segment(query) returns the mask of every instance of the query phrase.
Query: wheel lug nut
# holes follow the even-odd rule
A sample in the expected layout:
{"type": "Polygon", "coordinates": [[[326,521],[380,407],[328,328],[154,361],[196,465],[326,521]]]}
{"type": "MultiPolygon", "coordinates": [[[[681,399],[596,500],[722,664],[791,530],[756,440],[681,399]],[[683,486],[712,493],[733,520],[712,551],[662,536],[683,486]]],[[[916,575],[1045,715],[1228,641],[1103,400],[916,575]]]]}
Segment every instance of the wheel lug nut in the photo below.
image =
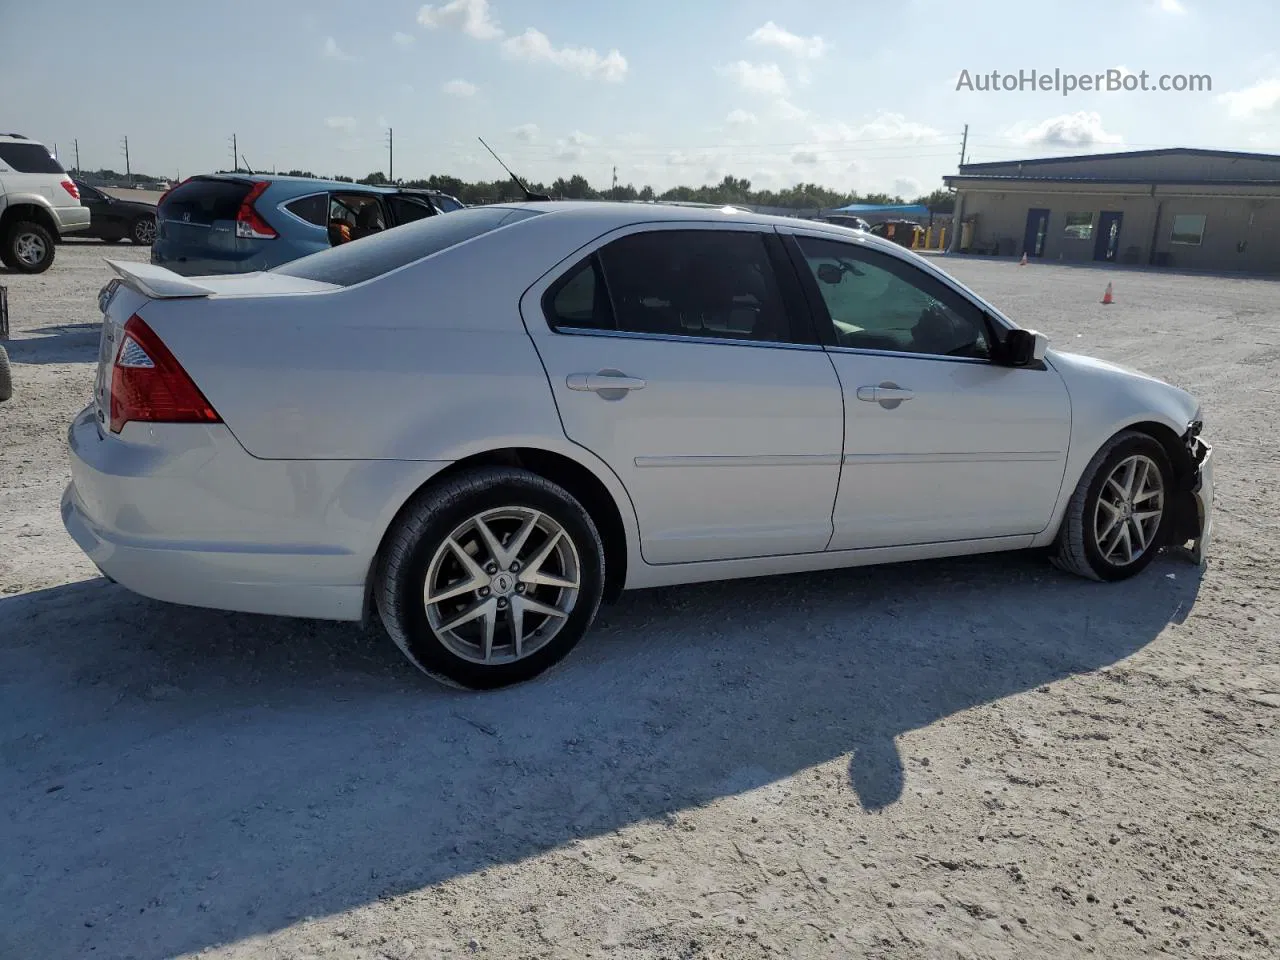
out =
{"type": "Polygon", "coordinates": [[[513,561],[509,568],[511,572],[517,572],[521,569],[521,564],[517,561],[513,561]]]}
{"type": "Polygon", "coordinates": [[[525,584],[521,583],[516,585],[516,592],[520,594],[525,593],[526,588],[525,584]]]}
{"type": "Polygon", "coordinates": [[[499,608],[506,608],[507,604],[507,600],[504,598],[499,598],[497,604],[499,608]]]}
{"type": "Polygon", "coordinates": [[[489,587],[483,587],[479,589],[479,594],[481,597],[485,597],[489,596],[490,592],[489,587]]]}
{"type": "Polygon", "coordinates": [[[498,565],[494,562],[490,561],[485,567],[486,572],[490,574],[495,574],[498,570],[498,565]]]}

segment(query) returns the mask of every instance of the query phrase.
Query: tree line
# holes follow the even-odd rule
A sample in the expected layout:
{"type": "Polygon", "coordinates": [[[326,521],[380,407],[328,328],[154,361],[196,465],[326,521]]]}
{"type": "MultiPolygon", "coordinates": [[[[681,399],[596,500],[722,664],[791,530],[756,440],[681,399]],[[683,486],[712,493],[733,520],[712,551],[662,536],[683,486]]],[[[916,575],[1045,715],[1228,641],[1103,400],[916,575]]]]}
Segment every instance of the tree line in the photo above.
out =
{"type": "MultiPolygon", "coordinates": [[[[667,200],[719,204],[732,204],[805,210],[828,209],[857,203],[878,205],[912,203],[926,205],[934,214],[950,214],[954,208],[954,196],[944,188],[907,200],[900,196],[883,193],[860,194],[853,192],[843,193],[815,183],[800,183],[782,190],[753,189],[750,180],[726,175],[719,183],[699,186],[678,186],[659,192],[650,186],[618,185],[603,189],[595,188],[583,175],[575,174],[567,178],[561,177],[549,183],[529,182],[529,190],[560,199],[639,201],[667,200]]],[[[424,179],[396,180],[396,184],[405,187],[436,190],[449,194],[469,205],[518,200],[524,195],[510,178],[487,181],[467,181],[448,175],[433,175],[424,179]]],[[[286,176],[305,177],[371,185],[389,185],[393,182],[380,170],[358,179],[343,175],[319,177],[312,171],[293,169],[280,173],[286,176]]],[[[112,169],[84,172],[86,178],[110,183],[123,182],[126,178],[112,169]]],[[[246,169],[216,171],[220,173],[250,173],[246,169]]],[[[134,181],[160,179],[133,174],[134,181]]]]}

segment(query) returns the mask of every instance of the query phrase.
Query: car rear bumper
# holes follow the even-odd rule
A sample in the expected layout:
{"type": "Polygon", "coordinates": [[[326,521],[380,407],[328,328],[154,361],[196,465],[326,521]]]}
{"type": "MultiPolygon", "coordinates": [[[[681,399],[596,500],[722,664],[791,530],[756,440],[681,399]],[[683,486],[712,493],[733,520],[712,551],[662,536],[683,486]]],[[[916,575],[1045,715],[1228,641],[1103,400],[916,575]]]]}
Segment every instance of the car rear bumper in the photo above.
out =
{"type": "Polygon", "coordinates": [[[160,601],[242,612],[352,621],[362,619],[366,583],[377,543],[396,509],[416,488],[422,470],[433,466],[395,461],[282,461],[251,458],[224,425],[128,424],[120,437],[100,432],[92,405],[77,415],[68,432],[72,479],[62,497],[61,514],[68,533],[105,576],[138,593],[160,601]]]}
{"type": "Polygon", "coordinates": [[[57,223],[60,234],[87,230],[90,226],[91,218],[91,212],[89,208],[82,205],[77,206],[63,206],[51,208],[54,218],[57,223]]]}

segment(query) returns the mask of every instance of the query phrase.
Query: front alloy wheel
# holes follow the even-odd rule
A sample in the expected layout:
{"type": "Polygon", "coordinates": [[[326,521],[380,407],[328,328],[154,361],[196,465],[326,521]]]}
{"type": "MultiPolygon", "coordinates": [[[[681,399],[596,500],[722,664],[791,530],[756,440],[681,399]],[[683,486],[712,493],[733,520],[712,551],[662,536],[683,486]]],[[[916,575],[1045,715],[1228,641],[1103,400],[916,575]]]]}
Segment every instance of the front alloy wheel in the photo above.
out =
{"type": "Polygon", "coordinates": [[[530,679],[562,660],[576,645],[594,620],[604,589],[604,549],[592,517],[567,490],[531,472],[502,466],[469,469],[425,490],[403,510],[380,552],[374,588],[378,611],[389,634],[412,663],[433,678],[455,687],[491,689],[530,679]]]}
{"type": "Polygon", "coordinates": [[[144,216],[134,222],[131,232],[131,239],[134,244],[150,246],[154,242],[156,235],[156,222],[154,217],[144,216]]]}
{"type": "Polygon", "coordinates": [[[1163,544],[1172,473],[1169,458],[1161,444],[1148,434],[1124,430],[1102,447],[1087,466],[1069,503],[1055,545],[1053,562],[1061,569],[1092,579],[1111,581],[1129,578],[1147,567],[1163,544]]]}

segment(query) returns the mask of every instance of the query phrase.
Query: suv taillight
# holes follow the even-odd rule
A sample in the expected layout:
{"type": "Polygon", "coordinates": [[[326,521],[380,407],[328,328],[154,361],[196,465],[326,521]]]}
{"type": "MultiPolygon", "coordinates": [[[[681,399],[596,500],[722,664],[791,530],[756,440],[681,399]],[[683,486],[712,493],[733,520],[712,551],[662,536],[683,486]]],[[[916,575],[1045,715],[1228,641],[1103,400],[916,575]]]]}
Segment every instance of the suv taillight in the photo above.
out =
{"type": "Polygon", "coordinates": [[[112,372],[110,430],[117,434],[129,421],[177,423],[222,423],[221,419],[187,373],[160,339],[138,315],[134,313],[124,326],[120,347],[115,355],[112,372]]]}
{"type": "Polygon", "coordinates": [[[74,200],[80,200],[80,195],[77,185],[69,178],[63,178],[59,183],[74,200]]]}
{"type": "Polygon", "coordinates": [[[237,214],[236,223],[236,238],[263,239],[277,238],[278,234],[258,213],[254,206],[255,201],[270,185],[270,181],[260,181],[255,184],[244,198],[237,214]]]}

